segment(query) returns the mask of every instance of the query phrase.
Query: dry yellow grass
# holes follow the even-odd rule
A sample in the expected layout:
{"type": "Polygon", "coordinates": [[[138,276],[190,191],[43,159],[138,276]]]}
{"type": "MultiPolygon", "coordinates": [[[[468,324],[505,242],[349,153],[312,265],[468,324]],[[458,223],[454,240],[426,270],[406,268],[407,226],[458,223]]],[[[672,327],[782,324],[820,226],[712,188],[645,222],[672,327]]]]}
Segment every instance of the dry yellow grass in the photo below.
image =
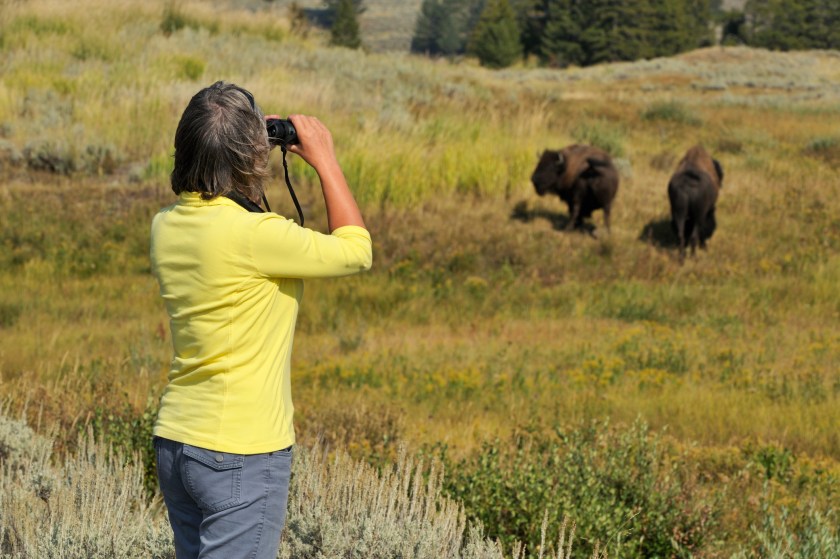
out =
{"type": "MultiPolygon", "coordinates": [[[[161,30],[162,6],[137,1],[72,3],[32,0],[3,4],[0,85],[0,239],[0,390],[16,411],[26,407],[32,420],[63,427],[62,439],[71,445],[78,427],[98,412],[144,408],[164,384],[170,348],[163,309],[147,269],[147,226],[154,211],[172,200],[166,181],[175,124],[188,98],[201,86],[223,78],[249,87],[268,112],[314,112],[333,128],[342,163],[362,202],[375,239],[375,269],[362,279],[309,283],[297,335],[294,384],[302,438],[307,443],[319,435],[359,457],[392,460],[401,441],[415,449],[443,442],[458,456],[469,456],[488,438],[506,435],[527,423],[540,430],[604,415],[628,424],[640,416],[687,448],[699,442],[698,463],[715,465],[716,453],[747,452],[751,445],[777,445],[833,471],[840,460],[837,428],[840,390],[840,184],[834,151],[839,104],[837,52],[775,53],[741,48],[707,49],[667,59],[562,71],[521,68],[492,73],[473,64],[325,49],[318,40],[288,37],[276,11],[215,11],[205,3],[179,3],[190,23],[167,37],[161,30]],[[558,199],[537,197],[528,181],[539,150],[583,140],[601,143],[617,152],[622,175],[611,236],[595,239],[554,229],[566,212],[558,199]],[[722,162],[726,174],[710,249],[680,266],[668,244],[666,183],[682,152],[700,141],[722,162]],[[75,170],[64,176],[26,167],[40,151],[75,170]]],[[[311,224],[323,229],[325,222],[314,175],[293,160],[293,180],[311,224]]],[[[277,177],[268,187],[272,207],[293,211],[277,177]]]]}

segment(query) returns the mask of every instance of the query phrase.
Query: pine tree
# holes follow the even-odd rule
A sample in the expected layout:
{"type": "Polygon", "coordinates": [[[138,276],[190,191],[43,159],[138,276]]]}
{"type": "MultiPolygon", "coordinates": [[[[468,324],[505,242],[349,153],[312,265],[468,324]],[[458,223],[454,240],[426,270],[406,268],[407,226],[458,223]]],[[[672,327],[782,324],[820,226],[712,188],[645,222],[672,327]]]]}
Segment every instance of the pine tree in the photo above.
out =
{"type": "Polygon", "coordinates": [[[720,43],[725,46],[740,45],[747,44],[749,40],[746,25],[746,16],[744,12],[740,10],[727,10],[719,13],[717,17],[721,27],[720,43]]]}
{"type": "Polygon", "coordinates": [[[541,59],[550,66],[565,67],[571,65],[581,65],[585,63],[585,55],[581,45],[581,31],[582,18],[575,0],[549,0],[547,9],[545,25],[540,47],[541,59]]]}
{"type": "Polygon", "coordinates": [[[834,49],[840,49],[840,2],[836,2],[834,3],[829,3],[829,7],[827,13],[827,25],[828,29],[827,42],[827,48],[834,49]]]}
{"type": "MultiPolygon", "coordinates": [[[[333,21],[339,5],[343,0],[324,0],[324,5],[329,15],[333,18],[329,21],[333,21]]],[[[353,0],[352,2],[355,9],[357,16],[365,11],[364,0],[353,0]]]]}
{"type": "Polygon", "coordinates": [[[686,0],[684,3],[687,16],[687,29],[690,36],[690,42],[687,46],[689,49],[707,47],[714,44],[714,36],[712,24],[714,17],[714,8],[712,0],[686,0]]]}
{"type": "Polygon", "coordinates": [[[588,65],[597,63],[672,55],[690,49],[712,44],[711,11],[711,0],[637,0],[631,3],[624,0],[548,0],[544,27],[540,45],[541,59],[551,65],[564,66],[571,64],[588,65]]]}
{"type": "Polygon", "coordinates": [[[687,43],[685,34],[686,16],[684,3],[680,0],[651,0],[652,15],[649,39],[651,50],[651,55],[655,57],[670,56],[684,50],[687,43]]]}
{"type": "Polygon", "coordinates": [[[594,64],[624,59],[622,55],[623,46],[619,40],[621,27],[628,25],[621,10],[623,3],[619,0],[591,0],[585,3],[585,11],[580,11],[582,16],[580,41],[584,54],[584,64],[594,64]]]}
{"type": "Polygon", "coordinates": [[[437,43],[437,31],[440,25],[442,7],[438,0],[423,0],[420,12],[416,21],[414,34],[411,43],[411,51],[419,53],[438,54],[437,43]]]}
{"type": "Polygon", "coordinates": [[[430,54],[453,55],[460,51],[463,46],[459,31],[456,27],[453,11],[450,6],[451,2],[442,3],[438,0],[424,0],[419,14],[411,44],[411,51],[430,54]]]}
{"type": "Polygon", "coordinates": [[[511,65],[521,56],[522,50],[516,16],[508,0],[490,0],[483,11],[472,34],[469,52],[477,56],[482,65],[493,68],[503,68],[511,65]]]}
{"type": "Polygon", "coordinates": [[[626,24],[621,31],[624,55],[621,60],[634,60],[642,58],[652,58],[656,56],[656,28],[657,20],[656,7],[651,0],[639,0],[632,8],[624,8],[624,15],[626,24]]]}
{"type": "Polygon", "coordinates": [[[532,55],[539,55],[541,51],[541,40],[547,20],[548,6],[550,0],[511,0],[513,8],[517,16],[517,19],[520,30],[520,40],[523,47],[523,53],[525,56],[532,55]]]}
{"type": "Polygon", "coordinates": [[[436,41],[439,52],[444,55],[448,56],[463,52],[465,47],[464,32],[459,27],[457,19],[457,2],[452,0],[445,0],[441,8],[441,16],[438,24],[436,41]]]}
{"type": "Polygon", "coordinates": [[[361,46],[361,41],[359,33],[359,27],[356,15],[357,11],[355,6],[353,0],[339,0],[336,6],[335,17],[332,25],[330,45],[341,46],[356,49],[361,46]]]}

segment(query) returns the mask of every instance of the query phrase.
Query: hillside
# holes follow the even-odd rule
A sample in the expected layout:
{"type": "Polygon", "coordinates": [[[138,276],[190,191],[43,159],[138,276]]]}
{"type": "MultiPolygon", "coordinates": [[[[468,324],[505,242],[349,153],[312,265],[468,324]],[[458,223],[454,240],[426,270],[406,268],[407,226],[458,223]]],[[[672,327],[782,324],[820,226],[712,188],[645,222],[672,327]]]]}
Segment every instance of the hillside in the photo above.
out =
{"type": "MultiPolygon", "coordinates": [[[[422,0],[365,0],[365,10],[359,18],[360,32],[365,48],[373,52],[408,51],[422,0]]],[[[286,14],[289,6],[294,2],[308,13],[313,22],[319,21],[324,8],[324,2],[319,0],[227,0],[216,4],[237,8],[272,14],[282,17],[286,14]]]]}
{"type": "MultiPolygon", "coordinates": [[[[340,160],[374,238],[374,269],[362,277],[308,282],[295,340],[293,383],[299,444],[308,450],[318,444],[379,468],[358,473],[371,483],[404,453],[444,465],[447,475],[428,494],[454,502],[439,526],[455,526],[455,549],[465,530],[458,507],[510,547],[525,540],[534,556],[546,510],[549,542],[556,542],[565,514],[577,523],[575,557],[590,557],[597,542],[609,542],[609,556],[770,557],[774,545],[791,545],[802,558],[838,556],[837,489],[840,485],[840,145],[840,53],[829,51],[778,53],[746,48],[709,48],[671,58],[564,70],[516,68],[493,73],[472,62],[434,61],[397,52],[361,52],[327,48],[321,35],[293,36],[276,2],[223,8],[184,1],[176,14],[142,2],[31,0],[3,4],[0,36],[0,379],[8,417],[25,417],[40,434],[54,435],[56,455],[72,454],[86,429],[138,457],[144,467],[127,472],[154,488],[148,432],[172,357],[166,317],[147,262],[150,217],[174,199],[168,185],[175,125],[190,96],[220,78],[246,86],[266,111],[316,113],[333,131],[340,160]],[[598,211],[588,225],[595,235],[563,231],[568,209],[555,197],[539,198],[529,180],[540,152],[576,142],[598,145],[614,155],[621,178],[610,235],[598,211]],[[715,232],[705,250],[680,265],[670,230],[666,185],[682,154],[696,142],[704,145],[725,169],[715,232]]],[[[78,522],[54,501],[74,491],[45,491],[55,473],[4,483],[4,494],[35,523],[78,522]]],[[[328,531],[334,517],[356,528],[341,483],[325,508],[299,506],[295,536],[332,533],[331,550],[352,555],[355,538],[328,531]]],[[[292,156],[291,177],[312,228],[327,230],[316,174],[292,156]]],[[[277,212],[294,216],[276,153],[267,195],[277,212]]],[[[123,512],[134,527],[160,517],[160,508],[140,506],[123,512]]],[[[0,529],[37,541],[37,530],[22,527],[0,514],[0,529]]],[[[151,549],[166,549],[165,533],[131,532],[151,549]]],[[[301,494],[316,494],[325,478],[299,477],[301,494]]],[[[140,480],[132,478],[132,499],[143,500],[140,480]]],[[[352,480],[353,464],[343,458],[336,465],[352,480]]],[[[28,432],[14,425],[3,431],[21,438],[28,432]]],[[[438,535],[406,531],[427,542],[438,535]]]]}

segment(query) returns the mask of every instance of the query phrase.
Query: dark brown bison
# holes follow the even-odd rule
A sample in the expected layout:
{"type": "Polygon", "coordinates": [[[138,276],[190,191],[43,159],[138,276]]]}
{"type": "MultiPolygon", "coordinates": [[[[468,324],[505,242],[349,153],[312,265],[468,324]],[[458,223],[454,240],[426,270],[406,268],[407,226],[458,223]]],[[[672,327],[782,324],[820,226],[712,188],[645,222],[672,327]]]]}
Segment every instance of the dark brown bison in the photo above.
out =
{"type": "Polygon", "coordinates": [[[583,228],[583,221],[592,215],[593,210],[603,209],[605,227],[609,233],[610,227],[610,210],[619,185],[619,176],[609,155],[602,150],[591,146],[574,144],[557,151],[553,150],[544,151],[531,178],[537,192],[541,196],[551,192],[557,195],[568,205],[569,219],[565,229],[583,228]]]}
{"type": "Polygon", "coordinates": [[[702,146],[698,145],[689,149],[678,165],[668,184],[668,193],[671,207],[672,227],[679,240],[680,262],[685,258],[686,244],[690,245],[692,256],[698,245],[705,250],[707,241],[716,229],[715,207],[723,177],[723,171],[719,162],[711,157],[702,146]]]}

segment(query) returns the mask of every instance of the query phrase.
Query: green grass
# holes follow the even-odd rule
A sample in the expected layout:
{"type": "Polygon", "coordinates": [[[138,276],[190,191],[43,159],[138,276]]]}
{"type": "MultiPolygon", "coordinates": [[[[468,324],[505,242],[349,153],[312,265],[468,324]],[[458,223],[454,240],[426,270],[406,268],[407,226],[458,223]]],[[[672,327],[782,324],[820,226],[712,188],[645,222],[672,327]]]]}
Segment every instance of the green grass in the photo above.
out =
{"type": "MultiPolygon", "coordinates": [[[[148,428],[147,414],[164,384],[171,348],[166,319],[148,264],[148,222],[173,197],[168,185],[173,134],[181,110],[199,88],[220,78],[251,89],[266,112],[313,112],[332,128],[342,164],[374,237],[374,269],[367,275],[335,281],[308,281],[295,343],[294,390],[301,445],[311,445],[320,436],[331,447],[387,470],[404,445],[413,454],[444,445],[453,475],[499,484],[478,461],[487,444],[508,459],[535,467],[533,484],[553,478],[543,454],[505,455],[506,444],[527,429],[534,446],[572,452],[551,438],[558,430],[582,436],[593,420],[610,422],[587,440],[628,437],[638,419],[659,442],[657,460],[677,464],[687,511],[708,510],[721,520],[697,543],[696,556],[759,556],[783,539],[832,542],[825,521],[836,515],[836,479],[840,476],[840,188],[835,164],[838,93],[828,85],[839,77],[830,52],[773,54],[744,48],[704,50],[665,60],[564,70],[509,69],[496,74],[474,65],[323,48],[317,32],[305,40],[289,34],[281,10],[213,10],[203,4],[172,3],[191,23],[163,32],[163,4],[90,2],[90,10],[73,9],[58,1],[6,5],[0,22],[0,383],[14,413],[24,413],[43,432],[54,430],[59,453],[77,448],[76,435],[89,425],[119,448],[147,452],[131,432],[148,428]],[[578,141],[598,144],[623,161],[611,236],[602,232],[600,212],[594,217],[599,239],[557,231],[567,209],[557,198],[538,198],[528,181],[540,151],[578,141]],[[668,223],[667,180],[687,147],[703,142],[726,171],[718,207],[718,228],[707,249],[681,266],[676,258],[668,223]],[[813,503],[813,521],[796,524],[794,503],[813,503]],[[797,74],[803,86],[781,91],[773,76],[797,74]]],[[[638,548],[615,549],[617,528],[596,523],[586,507],[564,503],[553,508],[552,527],[567,513],[579,514],[580,555],[601,537],[612,556],[639,556],[638,548]]],[[[309,224],[324,231],[326,222],[314,173],[290,158],[292,177],[309,224]]],[[[506,539],[532,539],[538,536],[548,497],[529,497],[531,510],[521,523],[489,525],[488,532],[506,539]]],[[[280,180],[280,159],[272,159],[271,206],[290,216],[294,211],[280,180]]],[[[603,469],[592,466],[582,482],[609,488],[603,469]]],[[[469,504],[469,518],[490,518],[488,504],[469,504]]],[[[624,537],[636,537],[653,524],[639,522],[624,537]]],[[[618,455],[597,455],[593,460],[616,460],[618,455]]]]}

